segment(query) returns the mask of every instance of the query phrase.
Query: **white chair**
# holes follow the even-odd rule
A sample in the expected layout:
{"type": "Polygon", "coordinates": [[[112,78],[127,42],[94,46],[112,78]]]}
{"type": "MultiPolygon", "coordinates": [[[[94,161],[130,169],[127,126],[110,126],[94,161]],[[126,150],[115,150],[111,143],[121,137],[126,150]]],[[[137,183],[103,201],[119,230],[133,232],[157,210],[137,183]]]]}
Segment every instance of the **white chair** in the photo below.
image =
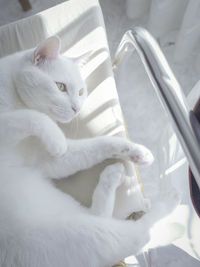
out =
{"type": "MultiPolygon", "coordinates": [[[[183,200],[170,219],[183,224],[189,233],[173,243],[198,260],[200,255],[199,237],[198,235],[200,224],[200,143],[200,82],[197,83],[190,93],[187,100],[183,93],[179,84],[169,66],[163,54],[154,38],[144,29],[136,26],[135,28],[126,32],[123,37],[118,47],[115,57],[115,66],[120,62],[128,51],[130,46],[133,46],[138,53],[144,65],[151,82],[168,114],[174,130],[168,125],[165,129],[162,137],[159,141],[159,148],[161,152],[159,158],[160,172],[160,177],[165,181],[164,186],[171,186],[171,182],[183,196],[183,200]],[[188,162],[191,168],[190,177],[188,180],[188,162]]],[[[149,257],[146,257],[146,264],[150,267],[149,257]]]]}

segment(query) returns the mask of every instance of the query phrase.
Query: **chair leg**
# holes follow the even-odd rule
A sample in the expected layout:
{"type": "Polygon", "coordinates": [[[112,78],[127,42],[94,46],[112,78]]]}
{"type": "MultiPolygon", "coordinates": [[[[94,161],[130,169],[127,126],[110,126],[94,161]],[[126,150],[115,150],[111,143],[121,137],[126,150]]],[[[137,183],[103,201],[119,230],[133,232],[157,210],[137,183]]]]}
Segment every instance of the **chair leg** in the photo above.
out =
{"type": "Polygon", "coordinates": [[[20,3],[24,11],[27,11],[31,9],[32,8],[30,3],[29,0],[19,0],[20,3]]]}

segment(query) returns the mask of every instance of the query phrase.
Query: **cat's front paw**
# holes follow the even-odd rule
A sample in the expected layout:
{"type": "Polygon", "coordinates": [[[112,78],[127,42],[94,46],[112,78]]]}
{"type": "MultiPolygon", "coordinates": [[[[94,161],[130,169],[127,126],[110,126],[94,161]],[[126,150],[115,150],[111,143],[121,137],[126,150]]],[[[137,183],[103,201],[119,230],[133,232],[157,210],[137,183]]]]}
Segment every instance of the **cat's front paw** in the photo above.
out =
{"type": "Polygon", "coordinates": [[[40,139],[43,144],[45,148],[51,156],[55,157],[59,157],[65,154],[67,150],[67,141],[65,136],[61,129],[57,126],[57,124],[46,115],[42,113],[38,112],[33,112],[33,113],[29,120],[30,122],[30,126],[31,135],[36,136],[40,139]]]}
{"type": "Polygon", "coordinates": [[[51,127],[51,131],[45,133],[44,137],[45,141],[46,148],[50,155],[54,157],[60,157],[64,155],[66,153],[67,149],[67,142],[66,138],[64,134],[61,130],[60,128],[56,127],[51,127]]]}
{"type": "Polygon", "coordinates": [[[67,142],[66,138],[64,134],[59,127],[58,127],[51,123],[48,124],[49,131],[46,130],[42,135],[43,142],[49,154],[54,157],[60,157],[64,155],[66,153],[67,149],[67,142]]]}
{"type": "Polygon", "coordinates": [[[153,161],[154,159],[152,154],[149,149],[148,150],[145,146],[133,143],[130,141],[123,138],[118,138],[118,139],[115,145],[114,150],[118,153],[113,153],[112,157],[113,156],[115,158],[119,158],[133,161],[134,162],[141,165],[150,165],[153,161]]]}
{"type": "Polygon", "coordinates": [[[151,165],[154,160],[154,158],[150,150],[145,147],[145,146],[137,144],[133,144],[132,151],[131,149],[130,155],[130,159],[134,162],[141,165],[151,165]]]}

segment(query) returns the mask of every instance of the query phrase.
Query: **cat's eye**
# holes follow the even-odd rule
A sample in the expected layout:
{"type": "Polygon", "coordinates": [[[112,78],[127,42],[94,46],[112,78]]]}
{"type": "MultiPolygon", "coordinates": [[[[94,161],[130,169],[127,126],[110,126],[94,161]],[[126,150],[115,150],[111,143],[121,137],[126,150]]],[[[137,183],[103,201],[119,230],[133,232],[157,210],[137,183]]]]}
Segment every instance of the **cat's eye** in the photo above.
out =
{"type": "Polygon", "coordinates": [[[65,84],[61,82],[56,82],[56,84],[59,90],[63,92],[67,92],[67,89],[65,84]]]}
{"type": "Polygon", "coordinates": [[[79,96],[82,96],[83,95],[84,89],[82,87],[79,91],[79,96]]]}

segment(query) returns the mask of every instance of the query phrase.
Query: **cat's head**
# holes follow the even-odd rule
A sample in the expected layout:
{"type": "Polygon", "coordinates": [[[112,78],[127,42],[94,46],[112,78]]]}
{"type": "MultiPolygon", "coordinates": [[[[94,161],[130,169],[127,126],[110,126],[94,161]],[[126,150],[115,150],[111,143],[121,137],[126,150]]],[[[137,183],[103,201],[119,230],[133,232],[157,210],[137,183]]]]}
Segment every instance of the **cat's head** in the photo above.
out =
{"type": "Polygon", "coordinates": [[[79,112],[87,97],[87,90],[85,81],[82,79],[80,70],[87,61],[90,53],[88,53],[80,57],[75,59],[65,57],[60,54],[60,39],[56,36],[52,36],[46,40],[35,49],[29,51],[24,57],[21,63],[20,70],[18,70],[15,80],[16,82],[16,88],[19,95],[22,100],[28,108],[35,109],[45,113],[55,120],[62,123],[66,123],[72,120],[79,112]]]}

